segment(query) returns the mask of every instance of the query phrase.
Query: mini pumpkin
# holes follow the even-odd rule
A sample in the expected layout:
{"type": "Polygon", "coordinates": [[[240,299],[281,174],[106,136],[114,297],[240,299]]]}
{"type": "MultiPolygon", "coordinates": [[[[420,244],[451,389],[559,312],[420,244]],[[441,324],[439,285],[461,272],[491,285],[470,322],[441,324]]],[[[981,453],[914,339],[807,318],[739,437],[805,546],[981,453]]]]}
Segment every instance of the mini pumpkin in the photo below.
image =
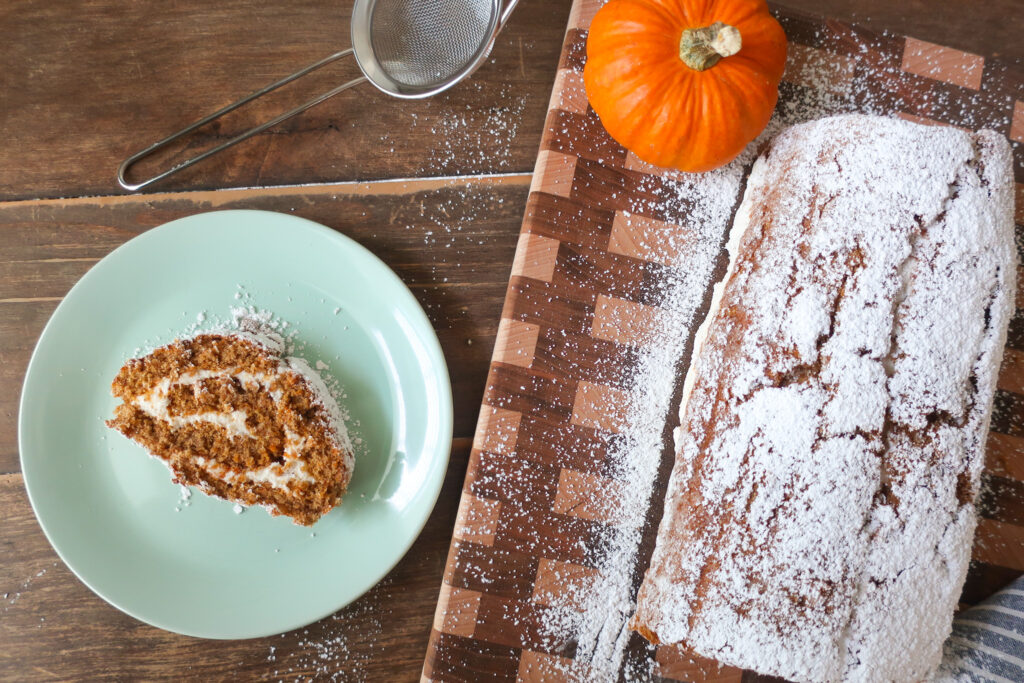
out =
{"type": "Polygon", "coordinates": [[[588,99],[610,135],[639,158],[654,165],[694,172],[711,170],[732,160],[765,128],[778,99],[778,87],[786,62],[786,37],[779,23],[770,15],[765,0],[610,0],[596,15],[590,27],[584,78],[588,99]]]}

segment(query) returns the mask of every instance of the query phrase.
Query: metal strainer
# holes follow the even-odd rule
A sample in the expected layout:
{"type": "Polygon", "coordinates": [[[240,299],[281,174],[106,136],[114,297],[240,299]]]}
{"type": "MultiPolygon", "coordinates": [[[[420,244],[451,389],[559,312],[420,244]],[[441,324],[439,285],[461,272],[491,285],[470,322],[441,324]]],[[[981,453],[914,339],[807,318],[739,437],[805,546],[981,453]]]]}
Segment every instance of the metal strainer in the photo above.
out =
{"type": "Polygon", "coordinates": [[[351,48],[332,54],[221,109],[129,157],[120,165],[117,175],[119,184],[127,190],[134,191],[150,185],[251,137],[352,87],[368,81],[386,94],[405,99],[425,98],[448,89],[474,72],[487,58],[497,36],[507,21],[518,0],[510,0],[503,9],[501,0],[355,0],[351,23],[351,48]],[[126,178],[127,171],[133,164],[178,139],[257,98],[350,54],[354,56],[364,76],[345,83],[301,105],[141,182],[131,183],[126,178]]]}

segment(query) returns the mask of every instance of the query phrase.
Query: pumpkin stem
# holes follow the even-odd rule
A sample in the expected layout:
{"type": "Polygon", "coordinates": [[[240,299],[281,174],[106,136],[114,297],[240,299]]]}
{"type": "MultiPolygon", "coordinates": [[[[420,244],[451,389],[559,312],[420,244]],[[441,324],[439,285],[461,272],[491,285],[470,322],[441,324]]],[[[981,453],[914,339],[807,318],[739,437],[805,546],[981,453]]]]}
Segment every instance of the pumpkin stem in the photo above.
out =
{"type": "Polygon", "coordinates": [[[702,71],[711,68],[722,58],[731,56],[739,52],[742,46],[741,36],[738,28],[716,21],[713,25],[700,28],[684,30],[680,41],[680,58],[690,67],[698,71],[702,71]]]}

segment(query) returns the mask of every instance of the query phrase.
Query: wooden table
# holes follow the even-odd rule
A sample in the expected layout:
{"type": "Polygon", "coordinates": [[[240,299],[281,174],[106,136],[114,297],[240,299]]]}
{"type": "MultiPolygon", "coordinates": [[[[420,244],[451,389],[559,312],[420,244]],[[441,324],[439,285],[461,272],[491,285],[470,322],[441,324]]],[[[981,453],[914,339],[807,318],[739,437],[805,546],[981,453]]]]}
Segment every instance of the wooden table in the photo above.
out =
{"type": "MultiPolygon", "coordinates": [[[[348,92],[141,195],[125,196],[113,178],[118,162],[137,149],[258,86],[346,45],[350,2],[301,1],[290,3],[255,1],[135,3],[97,0],[76,3],[14,0],[0,7],[0,327],[0,680],[101,679],[327,679],[418,680],[506,284],[570,3],[523,0],[487,63],[471,80],[434,99],[410,103],[388,98],[368,86],[348,92]],[[216,208],[253,208],[293,213],[330,226],[356,239],[391,265],[416,294],[437,329],[449,363],[455,399],[455,433],[451,462],[440,500],[420,539],[384,582],[350,607],[307,628],[271,638],[229,642],[198,640],[161,631],[126,616],[90,592],[61,563],[39,529],[25,495],[17,453],[17,406],[23,374],[37,336],[62,296],[99,259],[132,236],[173,218],[216,208]]],[[[1018,0],[910,0],[897,4],[881,0],[792,0],[792,5],[970,51],[1024,60],[1018,0]]],[[[194,151],[356,73],[353,63],[334,67],[197,135],[179,154],[194,151]]]]}

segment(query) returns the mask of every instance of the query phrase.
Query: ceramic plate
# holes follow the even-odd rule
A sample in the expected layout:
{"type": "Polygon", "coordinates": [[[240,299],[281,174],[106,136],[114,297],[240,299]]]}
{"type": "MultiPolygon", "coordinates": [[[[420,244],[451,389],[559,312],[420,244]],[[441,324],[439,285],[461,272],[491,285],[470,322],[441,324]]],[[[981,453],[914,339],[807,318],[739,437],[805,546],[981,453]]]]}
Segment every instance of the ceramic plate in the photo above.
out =
{"type": "Polygon", "coordinates": [[[448,460],[452,425],[451,390],[444,359],[431,325],[412,295],[388,267],[355,242],[318,224],[286,215],[256,211],[220,211],[192,216],[154,228],[120,247],[94,266],[63,300],[42,333],[28,368],[21,401],[19,432],[22,468],[32,505],[49,540],[67,565],[96,593],[128,614],[167,630],[207,638],[242,638],[270,635],[302,626],[336,611],[376,584],[401,558],[421,530],[436,501],[448,460]],[[323,363],[344,388],[354,437],[361,439],[353,481],[341,505],[310,528],[296,526],[287,518],[272,518],[260,507],[237,514],[232,504],[197,493],[186,499],[163,464],[103,424],[116,404],[108,387],[122,363],[145,348],[165,343],[219,317],[229,319],[232,306],[252,305],[289,322],[300,356],[323,363]]]}

